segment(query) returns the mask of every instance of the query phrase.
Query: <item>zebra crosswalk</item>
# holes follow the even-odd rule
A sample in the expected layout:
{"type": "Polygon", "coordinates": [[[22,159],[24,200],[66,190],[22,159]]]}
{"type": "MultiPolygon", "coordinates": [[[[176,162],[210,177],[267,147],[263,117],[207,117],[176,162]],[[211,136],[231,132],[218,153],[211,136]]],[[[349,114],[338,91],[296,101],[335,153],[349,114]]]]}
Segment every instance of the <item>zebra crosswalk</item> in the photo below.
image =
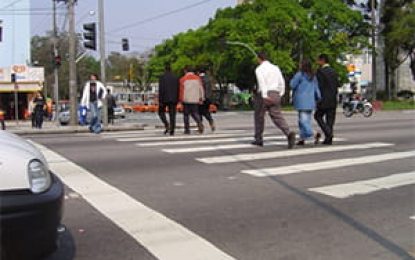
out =
{"type": "MultiPolygon", "coordinates": [[[[195,161],[204,165],[219,165],[243,162],[256,162],[255,166],[263,162],[272,167],[255,167],[249,168],[251,164],[241,164],[242,169],[234,174],[242,174],[256,178],[297,174],[310,173],[310,179],[322,170],[331,170],[329,174],[340,174],[345,171],[336,170],[352,166],[361,167],[385,162],[402,160],[415,157],[415,150],[401,151],[394,151],[395,144],[384,142],[373,142],[353,144],[352,140],[341,138],[335,138],[336,144],[332,146],[323,146],[307,145],[303,147],[290,150],[286,150],[287,142],[285,136],[280,136],[264,133],[264,148],[251,145],[252,132],[244,130],[223,130],[219,132],[200,135],[186,135],[166,136],[148,131],[141,132],[110,133],[101,138],[112,139],[118,142],[131,143],[140,148],[150,148],[157,149],[172,156],[176,154],[193,154],[195,161]],[[330,154],[330,159],[316,162],[294,163],[295,159],[322,154],[330,154]],[[363,156],[360,154],[350,157],[340,154],[347,151],[360,151],[371,154],[363,156]],[[211,155],[217,151],[227,151],[224,155],[211,155]],[[203,154],[208,152],[209,156],[203,154]]],[[[306,187],[308,192],[337,199],[346,199],[352,197],[370,194],[374,192],[379,192],[415,184],[415,171],[405,171],[371,179],[355,180],[350,182],[319,186],[306,187]]]]}

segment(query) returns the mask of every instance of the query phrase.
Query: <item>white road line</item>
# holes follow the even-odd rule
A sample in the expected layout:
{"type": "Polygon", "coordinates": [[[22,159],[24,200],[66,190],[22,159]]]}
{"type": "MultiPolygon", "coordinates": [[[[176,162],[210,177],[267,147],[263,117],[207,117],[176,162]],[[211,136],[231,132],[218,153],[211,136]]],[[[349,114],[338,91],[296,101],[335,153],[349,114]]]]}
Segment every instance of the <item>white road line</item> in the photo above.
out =
{"type": "MultiPolygon", "coordinates": [[[[194,136],[191,138],[196,140],[194,140],[177,141],[173,140],[160,142],[156,142],[138,143],[135,145],[142,147],[168,146],[181,145],[211,144],[216,143],[226,143],[233,142],[248,141],[252,141],[254,137],[245,137],[225,138],[221,139],[220,140],[217,135],[208,136],[204,135],[199,135],[201,136],[194,136]],[[206,139],[210,139],[208,138],[212,138],[212,140],[207,140],[206,139]],[[197,140],[199,139],[205,139],[205,140],[197,140]],[[218,139],[214,139],[215,137],[218,138],[218,139]]],[[[264,136],[264,140],[266,141],[273,140],[284,140],[287,138],[284,136],[264,136]]],[[[339,138],[338,138],[334,140],[337,141],[342,141],[345,139],[339,138]]],[[[151,139],[147,139],[147,141],[151,141],[151,139]]],[[[234,134],[230,136],[235,136],[234,134]]],[[[221,137],[225,137],[227,136],[223,136],[221,137]]]]}
{"type": "Polygon", "coordinates": [[[342,199],[351,197],[357,195],[363,195],[371,193],[377,191],[386,189],[390,189],[394,188],[408,185],[415,184],[415,172],[409,172],[407,173],[394,174],[389,176],[347,183],[313,188],[310,188],[307,190],[319,193],[329,196],[342,199]]]}
{"type": "MultiPolygon", "coordinates": [[[[136,144],[137,146],[144,147],[167,146],[182,145],[210,144],[217,143],[226,143],[244,141],[252,141],[254,137],[237,137],[233,138],[226,138],[220,139],[220,138],[209,140],[197,140],[174,141],[159,142],[139,143],[136,144]]],[[[270,137],[266,137],[263,139],[268,140],[283,140],[287,138],[284,136],[272,136],[270,137]]]]}
{"type": "Polygon", "coordinates": [[[351,166],[373,163],[399,159],[409,158],[415,156],[415,151],[409,151],[407,152],[400,152],[383,154],[360,157],[356,158],[352,158],[332,160],[313,163],[307,163],[288,166],[277,167],[273,168],[267,168],[252,170],[243,170],[240,172],[247,174],[257,177],[264,177],[281,175],[285,175],[297,173],[316,171],[320,170],[329,169],[351,166]]]}
{"type": "MultiPolygon", "coordinates": [[[[114,138],[112,139],[121,138],[130,138],[148,136],[161,137],[168,138],[184,136],[184,135],[180,133],[175,135],[176,136],[164,136],[163,134],[164,130],[162,129],[153,129],[155,130],[147,131],[148,130],[132,132],[124,133],[121,132],[104,135],[101,137],[105,139],[109,139],[114,138]]],[[[243,133],[247,134],[250,132],[243,130],[218,130],[211,134],[209,130],[207,130],[208,134],[205,135],[224,134],[241,134],[243,133]]]]}
{"type": "MultiPolygon", "coordinates": [[[[253,135],[250,133],[235,133],[221,134],[217,134],[213,133],[215,134],[195,135],[190,135],[168,136],[156,136],[142,137],[120,138],[115,139],[120,142],[132,142],[151,141],[163,141],[176,140],[197,139],[209,139],[227,137],[253,135]]],[[[252,136],[251,139],[253,138],[252,136]]]]}
{"type": "MultiPolygon", "coordinates": [[[[166,149],[162,149],[163,152],[174,154],[177,153],[185,153],[204,152],[208,151],[225,150],[238,149],[249,148],[258,147],[248,143],[246,144],[241,144],[221,145],[206,146],[196,147],[180,148],[166,149]]],[[[264,146],[273,145],[287,145],[287,142],[266,142],[265,141],[264,146]]]]}
{"type": "Polygon", "coordinates": [[[234,259],[233,257],[225,253],[203,238],[163,215],[155,211],[136,200],[122,191],[108,184],[84,169],[54,152],[41,145],[37,145],[42,151],[47,159],[51,158],[50,166],[53,172],[59,176],[65,184],[78,193],[89,203],[132,237],[141,245],[148,249],[155,257],[162,260],[167,259],[169,260],[188,259],[190,255],[192,259],[234,259]]]}
{"type": "Polygon", "coordinates": [[[352,145],[321,147],[298,149],[294,150],[280,151],[267,152],[253,153],[248,153],[231,155],[210,157],[200,158],[195,159],[201,162],[208,164],[227,163],[236,162],[249,161],[269,159],[290,157],[291,156],[306,155],[332,152],[352,150],[358,150],[391,146],[394,144],[382,143],[367,143],[365,144],[360,144],[352,145]]]}
{"type": "Polygon", "coordinates": [[[415,220],[415,215],[413,216],[411,216],[410,219],[415,220]]]}

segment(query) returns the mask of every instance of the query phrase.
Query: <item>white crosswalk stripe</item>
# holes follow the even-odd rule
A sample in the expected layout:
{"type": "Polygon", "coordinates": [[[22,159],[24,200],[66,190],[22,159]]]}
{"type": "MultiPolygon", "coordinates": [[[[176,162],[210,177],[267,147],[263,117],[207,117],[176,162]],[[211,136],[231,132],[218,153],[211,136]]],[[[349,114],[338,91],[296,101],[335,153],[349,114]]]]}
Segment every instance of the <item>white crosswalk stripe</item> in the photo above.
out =
{"type": "Polygon", "coordinates": [[[238,162],[259,160],[281,158],[286,157],[324,153],[353,150],[357,150],[386,147],[391,146],[394,144],[384,143],[368,143],[364,144],[351,145],[337,146],[321,147],[311,148],[299,149],[284,151],[263,152],[257,153],[252,153],[236,154],[232,155],[201,158],[195,158],[199,161],[207,164],[224,163],[238,162]]]}
{"type": "MultiPolygon", "coordinates": [[[[241,142],[242,141],[250,141],[254,138],[250,137],[244,137],[224,138],[220,139],[220,138],[211,139],[211,140],[205,138],[205,140],[195,140],[173,141],[153,142],[143,143],[138,143],[135,145],[142,147],[146,147],[165,146],[186,145],[206,144],[221,143],[241,142]]],[[[269,137],[265,137],[264,140],[284,140],[287,138],[284,136],[271,136],[269,137]]]]}
{"type": "Polygon", "coordinates": [[[326,186],[314,188],[310,188],[307,190],[319,193],[329,196],[337,198],[347,198],[358,195],[363,195],[367,194],[381,190],[385,190],[408,185],[415,184],[415,172],[409,172],[407,173],[394,174],[389,176],[366,180],[352,182],[348,183],[333,185],[326,186]]]}
{"type": "MultiPolygon", "coordinates": [[[[163,152],[174,154],[177,153],[188,153],[203,152],[221,150],[225,150],[240,149],[257,147],[257,146],[247,143],[245,144],[240,144],[220,145],[205,146],[195,147],[178,148],[166,149],[162,149],[163,152]]],[[[287,145],[287,142],[264,142],[264,146],[275,145],[287,145]]]]}
{"type": "Polygon", "coordinates": [[[242,170],[242,173],[248,174],[257,177],[265,177],[307,172],[312,172],[320,170],[331,169],[343,167],[374,163],[379,162],[384,162],[390,160],[403,159],[408,158],[415,157],[415,151],[409,151],[405,152],[400,152],[390,153],[375,155],[365,156],[356,158],[352,158],[332,160],[313,163],[308,163],[285,166],[270,168],[257,169],[247,170],[242,170]]]}
{"type": "MultiPolygon", "coordinates": [[[[144,137],[151,137],[158,138],[160,137],[167,138],[182,137],[186,135],[179,134],[174,136],[164,135],[161,134],[165,131],[162,129],[153,129],[151,130],[130,131],[118,132],[112,132],[104,134],[103,132],[102,137],[102,138],[106,139],[125,138],[132,138],[137,137],[135,138],[144,137]]],[[[208,133],[203,135],[209,135],[227,134],[231,135],[240,134],[253,134],[245,130],[218,130],[213,133],[208,133]]],[[[192,135],[190,136],[185,136],[187,137],[191,137],[195,138],[200,136],[198,135],[192,135]]]]}
{"type": "Polygon", "coordinates": [[[212,139],[225,137],[244,136],[251,135],[253,134],[239,133],[229,133],[225,134],[215,134],[195,135],[191,135],[169,136],[156,136],[134,137],[127,137],[117,138],[116,140],[120,142],[132,142],[151,141],[165,141],[170,142],[176,140],[181,140],[194,139],[198,140],[203,139],[212,139]]]}

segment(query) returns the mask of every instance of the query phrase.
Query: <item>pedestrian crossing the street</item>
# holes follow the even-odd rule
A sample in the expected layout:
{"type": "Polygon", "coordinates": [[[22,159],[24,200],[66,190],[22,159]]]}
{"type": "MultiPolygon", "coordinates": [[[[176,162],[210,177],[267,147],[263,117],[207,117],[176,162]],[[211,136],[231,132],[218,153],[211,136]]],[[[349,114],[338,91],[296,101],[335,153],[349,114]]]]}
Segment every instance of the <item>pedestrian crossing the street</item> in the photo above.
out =
{"type": "MultiPolygon", "coordinates": [[[[264,133],[264,148],[258,147],[250,144],[253,139],[252,132],[245,130],[224,130],[214,133],[167,136],[149,131],[140,132],[133,132],[109,133],[101,137],[114,140],[118,142],[131,143],[137,147],[157,149],[172,156],[176,154],[194,154],[194,160],[204,165],[209,166],[247,162],[251,162],[257,165],[263,162],[269,167],[255,167],[245,163],[237,173],[258,178],[308,173],[310,177],[314,176],[323,170],[332,170],[328,174],[339,174],[339,169],[350,167],[365,167],[379,163],[409,159],[415,157],[415,150],[403,151],[394,151],[395,144],[386,142],[371,142],[354,144],[349,140],[339,137],[334,139],[336,145],[328,146],[309,144],[288,151],[286,136],[276,135],[268,132],[264,133]],[[287,158],[295,160],[302,157],[329,154],[331,159],[319,160],[318,162],[294,163],[287,162],[287,158]],[[370,154],[366,155],[357,154],[351,157],[341,154],[348,151],[361,151],[370,154]],[[223,151],[220,155],[212,156],[214,151],[223,151]]],[[[399,171],[386,176],[369,179],[364,179],[343,183],[337,183],[330,185],[307,187],[307,192],[339,199],[345,199],[412,185],[415,185],[415,171],[399,171]]]]}

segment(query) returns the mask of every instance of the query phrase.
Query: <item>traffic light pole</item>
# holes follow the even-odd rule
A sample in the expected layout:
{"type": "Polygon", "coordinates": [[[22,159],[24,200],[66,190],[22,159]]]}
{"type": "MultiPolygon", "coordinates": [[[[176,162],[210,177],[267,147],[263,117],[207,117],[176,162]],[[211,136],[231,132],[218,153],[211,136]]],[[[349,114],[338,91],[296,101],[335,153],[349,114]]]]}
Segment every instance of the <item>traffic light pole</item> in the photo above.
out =
{"type": "Polygon", "coordinates": [[[76,49],[76,42],[74,8],[75,0],[68,0],[68,9],[69,31],[69,82],[70,106],[70,125],[75,126],[77,125],[77,95],[76,74],[76,65],[75,61],[76,49]]]}
{"type": "Polygon", "coordinates": [[[54,58],[53,56],[54,70],[54,99],[53,97],[55,104],[55,114],[54,118],[55,122],[58,122],[59,104],[59,84],[58,65],[56,64],[56,60],[55,60],[58,55],[57,42],[57,35],[56,14],[56,0],[52,0],[53,2],[53,52],[54,58]]]}
{"type": "MultiPolygon", "coordinates": [[[[105,61],[106,59],[105,54],[105,39],[104,18],[104,7],[103,0],[99,0],[98,4],[99,14],[99,44],[100,54],[101,76],[101,80],[104,86],[105,88],[106,86],[106,80],[105,61]]],[[[109,126],[108,125],[108,118],[107,99],[106,97],[103,101],[103,122],[105,127],[109,126]]]]}

